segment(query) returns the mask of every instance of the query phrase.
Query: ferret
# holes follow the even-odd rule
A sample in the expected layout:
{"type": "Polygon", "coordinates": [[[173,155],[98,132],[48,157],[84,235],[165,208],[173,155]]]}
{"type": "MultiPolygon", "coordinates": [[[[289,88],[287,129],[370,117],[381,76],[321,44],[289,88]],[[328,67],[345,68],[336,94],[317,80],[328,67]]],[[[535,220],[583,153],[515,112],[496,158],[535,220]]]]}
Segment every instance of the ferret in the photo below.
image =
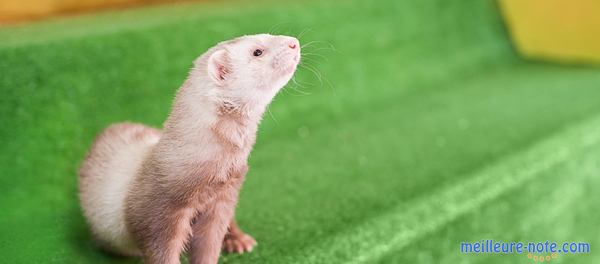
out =
{"type": "Polygon", "coordinates": [[[111,125],[97,136],[82,164],[79,173],[79,194],[83,211],[95,239],[102,248],[117,254],[142,257],[145,263],[180,263],[180,254],[187,250],[191,264],[217,264],[221,250],[240,253],[251,251],[256,244],[255,240],[240,229],[233,218],[241,185],[248,170],[247,159],[255,141],[258,125],[266,108],[280,89],[291,79],[300,60],[300,43],[294,37],[260,34],[240,37],[219,43],[195,60],[187,79],[177,92],[171,111],[161,130],[136,123],[120,123],[111,125]]]}

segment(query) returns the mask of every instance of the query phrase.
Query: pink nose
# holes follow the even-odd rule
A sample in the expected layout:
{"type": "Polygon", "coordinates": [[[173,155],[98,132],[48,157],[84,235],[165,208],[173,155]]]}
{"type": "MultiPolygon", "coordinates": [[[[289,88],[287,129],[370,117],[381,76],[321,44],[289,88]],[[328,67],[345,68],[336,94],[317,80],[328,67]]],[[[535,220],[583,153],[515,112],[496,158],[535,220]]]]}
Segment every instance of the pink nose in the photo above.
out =
{"type": "Polygon", "coordinates": [[[288,47],[292,49],[296,49],[298,45],[296,42],[291,42],[293,43],[288,44],[288,47]]]}

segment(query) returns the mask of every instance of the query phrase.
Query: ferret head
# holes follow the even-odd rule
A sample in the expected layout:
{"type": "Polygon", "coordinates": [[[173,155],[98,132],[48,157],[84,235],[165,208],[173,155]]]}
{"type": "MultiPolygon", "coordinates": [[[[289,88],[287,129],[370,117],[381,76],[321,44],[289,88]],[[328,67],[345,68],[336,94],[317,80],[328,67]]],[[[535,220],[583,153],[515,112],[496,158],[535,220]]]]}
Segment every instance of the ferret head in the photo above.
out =
{"type": "Polygon", "coordinates": [[[250,110],[254,107],[263,108],[270,102],[275,95],[292,77],[300,60],[300,45],[298,39],[287,36],[277,36],[266,34],[260,34],[241,37],[220,43],[202,56],[196,64],[196,70],[205,71],[209,83],[210,95],[219,103],[225,103],[237,108],[250,110]]]}

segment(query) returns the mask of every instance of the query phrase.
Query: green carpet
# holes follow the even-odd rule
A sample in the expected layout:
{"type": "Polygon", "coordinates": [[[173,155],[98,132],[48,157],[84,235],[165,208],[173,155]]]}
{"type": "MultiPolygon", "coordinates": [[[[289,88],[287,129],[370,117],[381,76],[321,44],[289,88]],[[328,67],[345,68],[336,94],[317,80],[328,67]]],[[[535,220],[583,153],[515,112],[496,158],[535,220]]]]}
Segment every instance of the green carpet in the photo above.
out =
{"type": "Polygon", "coordinates": [[[0,28],[0,179],[0,263],[140,263],[136,260],[107,255],[95,248],[77,202],[77,166],[97,133],[113,122],[128,120],[160,126],[168,114],[173,94],[186,77],[192,61],[214,43],[240,35],[265,32],[302,36],[304,65],[296,74],[298,85],[290,84],[277,96],[261,125],[258,140],[250,159],[250,170],[240,198],[237,216],[242,227],[260,242],[251,254],[222,256],[221,263],[534,263],[523,255],[467,255],[460,253],[460,242],[488,239],[511,241],[584,241],[592,244],[591,255],[561,255],[551,263],[594,263],[600,260],[594,251],[600,227],[599,199],[600,117],[600,67],[554,65],[521,61],[512,49],[494,1],[429,0],[413,1],[347,1],[276,2],[229,2],[177,4],[0,28]]]}

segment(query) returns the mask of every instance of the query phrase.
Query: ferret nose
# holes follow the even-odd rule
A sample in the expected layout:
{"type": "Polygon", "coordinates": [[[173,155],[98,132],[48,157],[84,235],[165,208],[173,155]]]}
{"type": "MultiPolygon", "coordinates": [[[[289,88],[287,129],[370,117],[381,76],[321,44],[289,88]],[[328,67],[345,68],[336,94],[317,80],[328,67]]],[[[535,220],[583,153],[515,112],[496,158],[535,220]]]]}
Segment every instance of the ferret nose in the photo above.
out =
{"type": "Polygon", "coordinates": [[[299,47],[299,41],[295,39],[291,40],[288,44],[288,47],[291,49],[295,49],[299,47]]]}

